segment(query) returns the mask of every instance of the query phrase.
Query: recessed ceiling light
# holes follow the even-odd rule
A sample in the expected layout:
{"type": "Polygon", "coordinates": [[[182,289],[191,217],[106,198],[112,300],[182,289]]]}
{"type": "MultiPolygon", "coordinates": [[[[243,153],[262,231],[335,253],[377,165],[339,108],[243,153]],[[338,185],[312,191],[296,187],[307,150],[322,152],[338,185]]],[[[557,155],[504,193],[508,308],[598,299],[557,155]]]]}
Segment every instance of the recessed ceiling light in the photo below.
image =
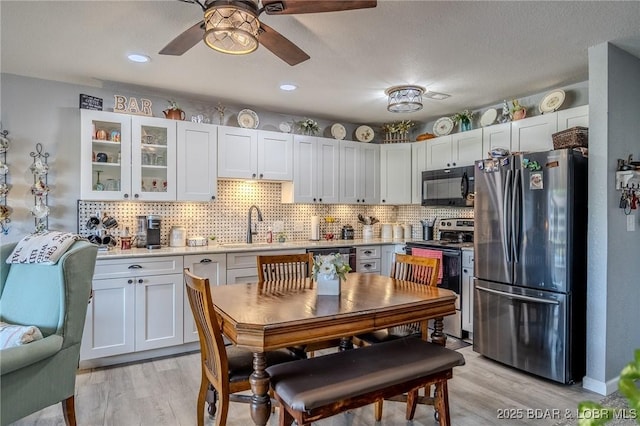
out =
{"type": "Polygon", "coordinates": [[[130,61],[138,63],[145,63],[150,61],[150,57],[145,55],[139,54],[129,54],[127,57],[130,61]]]}
{"type": "Polygon", "coordinates": [[[281,84],[280,87],[281,90],[286,91],[292,91],[297,89],[297,86],[293,84],[281,84]]]}

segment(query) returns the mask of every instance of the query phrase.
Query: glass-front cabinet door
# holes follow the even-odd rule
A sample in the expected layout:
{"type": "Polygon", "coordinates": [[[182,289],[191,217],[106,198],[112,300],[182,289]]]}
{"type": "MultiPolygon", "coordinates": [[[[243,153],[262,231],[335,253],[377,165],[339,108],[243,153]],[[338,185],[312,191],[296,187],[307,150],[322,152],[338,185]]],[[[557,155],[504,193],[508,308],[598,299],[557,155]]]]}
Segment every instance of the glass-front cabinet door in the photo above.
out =
{"type": "Polygon", "coordinates": [[[150,200],[159,201],[176,199],[176,121],[151,117],[133,116],[132,120],[131,182],[133,200],[150,200]]]}
{"type": "Polygon", "coordinates": [[[131,193],[131,170],[130,166],[131,142],[130,116],[116,113],[88,110],[81,110],[81,198],[89,200],[119,200],[128,199],[131,193]]]}

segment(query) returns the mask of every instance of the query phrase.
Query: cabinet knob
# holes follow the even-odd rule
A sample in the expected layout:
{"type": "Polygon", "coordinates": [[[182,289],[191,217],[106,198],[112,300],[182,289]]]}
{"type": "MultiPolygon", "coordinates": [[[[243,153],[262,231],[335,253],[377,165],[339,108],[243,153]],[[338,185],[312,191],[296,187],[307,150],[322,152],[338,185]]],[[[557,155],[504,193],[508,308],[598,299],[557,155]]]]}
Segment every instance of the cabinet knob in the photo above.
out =
{"type": "Polygon", "coordinates": [[[252,178],[256,178],[256,174],[254,172],[252,175],[252,178]]]}
{"type": "Polygon", "coordinates": [[[125,199],[129,198],[129,194],[127,193],[125,193],[124,196],[125,199]]]}
{"type": "Polygon", "coordinates": [[[137,198],[135,199],[139,198],[139,194],[134,194],[134,198],[137,198]]]}
{"type": "Polygon", "coordinates": [[[450,167],[450,163],[447,163],[447,167],[450,167]]]}
{"type": "Polygon", "coordinates": [[[360,199],[357,199],[356,202],[359,203],[360,201],[360,199]]]}
{"type": "Polygon", "coordinates": [[[263,174],[261,173],[259,176],[260,180],[261,179],[263,178],[263,174]]]}
{"type": "Polygon", "coordinates": [[[141,284],[143,283],[143,279],[138,279],[138,283],[141,284]]]}
{"type": "Polygon", "coordinates": [[[133,282],[132,278],[131,280],[130,278],[127,282],[128,284],[132,284],[133,282]]]}
{"type": "Polygon", "coordinates": [[[467,269],[463,269],[463,270],[464,273],[468,273],[468,270],[467,269]]]}
{"type": "Polygon", "coordinates": [[[313,198],[313,202],[316,202],[318,200],[315,198],[313,198]]]}
{"type": "Polygon", "coordinates": [[[452,163],[453,166],[457,166],[456,165],[455,161],[454,163],[452,163]]]}
{"type": "Polygon", "coordinates": [[[384,203],[387,201],[384,199],[381,200],[383,204],[384,203]]]}
{"type": "Polygon", "coordinates": [[[212,198],[210,199],[215,200],[216,198],[216,196],[214,195],[210,197],[212,198]]]}
{"type": "Polygon", "coordinates": [[[362,199],[362,203],[365,203],[365,199],[362,199]]]}
{"type": "Polygon", "coordinates": [[[319,198],[319,202],[322,202],[322,198],[319,198]]]}

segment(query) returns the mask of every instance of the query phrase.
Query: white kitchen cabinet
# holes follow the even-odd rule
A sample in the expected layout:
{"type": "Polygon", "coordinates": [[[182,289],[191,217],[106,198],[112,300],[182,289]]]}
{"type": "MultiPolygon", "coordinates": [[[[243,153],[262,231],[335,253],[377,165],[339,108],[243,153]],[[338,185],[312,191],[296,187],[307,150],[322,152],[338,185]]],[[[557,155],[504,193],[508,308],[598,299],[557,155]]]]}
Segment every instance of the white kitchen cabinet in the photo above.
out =
{"type": "Polygon", "coordinates": [[[483,142],[482,158],[488,158],[490,151],[496,148],[502,148],[507,150],[511,150],[511,122],[504,122],[506,123],[497,124],[485,127],[482,129],[483,135],[482,134],[483,142]]]}
{"type": "Polygon", "coordinates": [[[427,170],[434,170],[443,169],[451,167],[459,167],[473,165],[474,161],[482,158],[482,129],[476,129],[428,140],[427,165],[427,170]]]}
{"type": "Polygon", "coordinates": [[[385,144],[380,146],[380,199],[382,204],[392,205],[395,204],[411,204],[412,196],[412,174],[411,170],[412,162],[412,149],[411,144],[405,143],[397,144],[385,144]]]}
{"type": "Polygon", "coordinates": [[[81,110],[81,198],[87,200],[126,200],[163,201],[176,199],[176,121],[159,118],[127,115],[100,111],[81,110]]]}
{"type": "MultiPolygon", "coordinates": [[[[184,267],[189,269],[194,275],[209,279],[209,284],[213,286],[226,284],[226,254],[204,254],[200,255],[184,255],[184,267]]],[[[188,298],[185,284],[184,289],[184,306],[183,311],[184,317],[183,321],[184,327],[183,335],[184,343],[198,341],[199,338],[188,298]]]]}
{"type": "Polygon", "coordinates": [[[293,135],[278,132],[260,131],[249,129],[221,126],[218,129],[218,177],[233,179],[256,179],[282,181],[293,179],[292,163],[293,159],[293,135]]]}
{"type": "Polygon", "coordinates": [[[347,204],[375,204],[379,203],[380,174],[380,149],[379,145],[348,141],[340,141],[340,203],[347,204]]]}
{"type": "Polygon", "coordinates": [[[195,123],[186,121],[178,121],[177,126],[177,201],[207,201],[214,200],[217,195],[217,126],[208,124],[195,123]]]}
{"type": "Polygon", "coordinates": [[[81,158],[80,162],[81,178],[81,198],[87,200],[122,200],[131,198],[131,116],[116,113],[81,109],[81,158]]]}
{"type": "Polygon", "coordinates": [[[466,249],[462,251],[462,285],[461,292],[462,330],[473,334],[473,306],[474,284],[474,251],[466,249]]]}
{"type": "Polygon", "coordinates": [[[282,182],[282,203],[317,203],[334,204],[339,202],[339,184],[340,176],[339,169],[340,157],[338,140],[304,135],[294,135],[293,163],[294,169],[293,182],[282,182]]]}
{"type": "Polygon", "coordinates": [[[363,273],[380,274],[381,270],[381,246],[377,245],[372,246],[362,246],[356,247],[356,272],[363,273]]]}
{"type": "Polygon", "coordinates": [[[81,348],[81,361],[182,344],[183,340],[183,256],[164,256],[143,259],[117,259],[97,260],[92,287],[93,295],[88,308],[81,348]]]}
{"type": "Polygon", "coordinates": [[[381,245],[381,265],[380,274],[384,276],[390,276],[391,274],[393,264],[395,261],[395,254],[401,252],[405,252],[402,249],[403,245],[381,245]]]}
{"type": "Polygon", "coordinates": [[[553,149],[552,134],[557,132],[558,125],[557,120],[557,113],[550,113],[542,115],[511,122],[511,152],[524,152],[547,151],[553,149]]]}
{"type": "Polygon", "coordinates": [[[589,108],[588,104],[583,106],[562,110],[556,112],[558,125],[557,131],[561,131],[570,128],[578,126],[585,127],[589,127],[589,108]]]}
{"type": "Polygon", "coordinates": [[[151,117],[139,116],[131,116],[131,131],[132,136],[131,145],[131,188],[133,200],[150,201],[171,201],[176,199],[176,125],[177,121],[151,117]]]}
{"type": "Polygon", "coordinates": [[[427,170],[427,153],[428,141],[426,142],[419,142],[411,143],[412,149],[411,157],[412,161],[411,171],[412,175],[412,186],[411,204],[421,204],[422,200],[422,172],[427,170]]]}

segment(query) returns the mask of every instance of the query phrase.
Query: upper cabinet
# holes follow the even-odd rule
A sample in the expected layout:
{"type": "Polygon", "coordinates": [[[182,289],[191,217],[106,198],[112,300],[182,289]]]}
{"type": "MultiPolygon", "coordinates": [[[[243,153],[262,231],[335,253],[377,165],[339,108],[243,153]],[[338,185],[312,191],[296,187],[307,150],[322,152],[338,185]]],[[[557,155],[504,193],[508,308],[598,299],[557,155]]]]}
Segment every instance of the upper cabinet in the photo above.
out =
{"type": "Polygon", "coordinates": [[[222,126],[218,128],[218,177],[234,179],[255,179],[284,181],[293,179],[292,163],[293,159],[293,138],[291,134],[222,126]]]}
{"type": "Polygon", "coordinates": [[[340,203],[353,204],[378,204],[380,201],[380,146],[375,144],[371,144],[347,141],[339,141],[340,147],[340,178],[339,182],[340,192],[340,203]]]}
{"type": "Polygon", "coordinates": [[[411,157],[412,161],[411,167],[412,179],[411,185],[412,187],[411,204],[421,204],[422,200],[422,172],[427,169],[427,154],[428,142],[415,142],[411,144],[412,148],[412,153],[411,157]]]}
{"type": "Polygon", "coordinates": [[[178,121],[177,126],[177,199],[183,201],[206,201],[215,200],[217,193],[217,125],[194,123],[186,121],[178,121]]]}
{"type": "Polygon", "coordinates": [[[408,143],[401,143],[397,144],[385,144],[380,146],[380,175],[381,179],[380,192],[380,200],[382,204],[411,204],[412,196],[412,146],[408,143]]]}
{"type": "Polygon", "coordinates": [[[135,116],[99,111],[81,110],[81,198],[91,200],[176,200],[176,121],[157,118],[135,116]]]}
{"type": "Polygon", "coordinates": [[[432,139],[427,141],[428,145],[427,152],[427,170],[433,170],[472,165],[475,160],[482,158],[482,153],[483,133],[481,128],[432,139]]]}
{"type": "Polygon", "coordinates": [[[578,126],[585,127],[589,127],[589,106],[587,105],[582,106],[565,110],[561,110],[557,112],[558,131],[566,130],[566,129],[578,126]]]}
{"type": "Polygon", "coordinates": [[[340,157],[339,152],[339,140],[303,135],[294,135],[293,160],[293,182],[282,182],[282,203],[329,203],[333,204],[339,202],[339,181],[340,177],[339,168],[340,157]]]}
{"type": "Polygon", "coordinates": [[[557,113],[551,113],[542,115],[515,121],[511,123],[512,128],[511,133],[511,152],[534,151],[544,151],[553,150],[552,134],[557,132],[558,125],[557,120],[557,113]]]}
{"type": "Polygon", "coordinates": [[[511,122],[506,122],[504,123],[483,127],[483,149],[482,154],[484,159],[493,149],[500,148],[510,150],[511,144],[511,122]]]}

